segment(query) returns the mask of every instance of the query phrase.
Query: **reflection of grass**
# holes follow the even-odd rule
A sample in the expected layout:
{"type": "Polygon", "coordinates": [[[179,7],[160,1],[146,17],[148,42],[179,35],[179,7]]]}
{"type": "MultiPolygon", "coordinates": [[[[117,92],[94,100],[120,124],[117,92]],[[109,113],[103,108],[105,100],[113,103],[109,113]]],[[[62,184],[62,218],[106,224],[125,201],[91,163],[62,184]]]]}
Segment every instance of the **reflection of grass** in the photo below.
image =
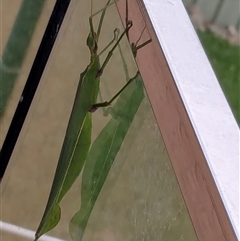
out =
{"type": "Polygon", "coordinates": [[[231,107],[236,119],[239,124],[240,122],[239,96],[240,80],[240,71],[239,62],[240,46],[234,46],[230,45],[227,41],[223,40],[211,33],[198,32],[199,37],[209,58],[210,61],[219,81],[222,88],[231,107]]]}
{"type": "Polygon", "coordinates": [[[37,22],[39,18],[46,0],[37,0],[33,1],[27,0],[23,0],[14,24],[12,30],[0,61],[0,116],[3,114],[14,85],[19,73],[30,43],[37,22]]]}

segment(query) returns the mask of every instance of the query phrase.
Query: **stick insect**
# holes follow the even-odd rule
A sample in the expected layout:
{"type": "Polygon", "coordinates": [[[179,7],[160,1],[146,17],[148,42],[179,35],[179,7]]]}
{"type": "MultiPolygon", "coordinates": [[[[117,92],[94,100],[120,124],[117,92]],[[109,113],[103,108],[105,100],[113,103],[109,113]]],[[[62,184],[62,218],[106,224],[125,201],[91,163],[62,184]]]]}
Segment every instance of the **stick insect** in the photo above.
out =
{"type": "MultiPolygon", "coordinates": [[[[62,199],[79,175],[82,169],[88,154],[91,142],[92,117],[91,113],[100,107],[106,107],[110,105],[139,74],[139,72],[125,84],[121,90],[108,102],[96,103],[99,90],[99,85],[100,77],[102,74],[114,51],[124,36],[127,35],[133,24],[130,20],[127,20],[125,29],[118,38],[118,30],[115,28],[113,40],[98,54],[98,42],[106,9],[116,1],[107,0],[105,7],[93,14],[89,18],[90,32],[87,39],[87,45],[90,51],[90,63],[80,76],[80,78],[71,114],[64,141],[60,155],[52,187],[46,208],[43,217],[35,235],[35,241],[42,235],[55,227],[60,220],[61,210],[59,204],[62,199]],[[109,48],[113,43],[113,45],[102,65],[100,65],[99,55],[109,48]],[[99,24],[96,33],[94,30],[92,18],[101,13],[99,24]]],[[[135,53],[137,53],[137,45],[133,45],[136,47],[135,53]]]]}
{"type": "MultiPolygon", "coordinates": [[[[94,141],[88,154],[82,174],[81,195],[81,205],[79,210],[75,214],[71,220],[69,226],[69,232],[73,241],[78,241],[82,240],[89,219],[91,215],[92,211],[111,168],[120,149],[128,131],[131,126],[135,116],[144,98],[143,83],[140,74],[138,74],[133,83],[124,91],[121,94],[112,107],[108,107],[104,112],[111,115],[112,117],[94,141]]],[[[131,48],[135,58],[136,57],[139,46],[144,46],[152,41],[150,39],[138,45],[138,44],[143,33],[143,31],[136,43],[132,43],[131,48]]],[[[129,80],[128,69],[120,44],[118,47],[127,81],[129,80]]],[[[102,195],[101,203],[104,203],[103,199],[106,201],[102,195]]],[[[121,161],[122,166],[124,162],[124,157],[121,161]]],[[[105,189],[104,196],[108,196],[105,189]]],[[[126,154],[127,149],[124,149],[126,154]]],[[[126,24],[128,21],[126,18],[126,24]]],[[[108,190],[110,192],[109,187],[108,190]]]]}

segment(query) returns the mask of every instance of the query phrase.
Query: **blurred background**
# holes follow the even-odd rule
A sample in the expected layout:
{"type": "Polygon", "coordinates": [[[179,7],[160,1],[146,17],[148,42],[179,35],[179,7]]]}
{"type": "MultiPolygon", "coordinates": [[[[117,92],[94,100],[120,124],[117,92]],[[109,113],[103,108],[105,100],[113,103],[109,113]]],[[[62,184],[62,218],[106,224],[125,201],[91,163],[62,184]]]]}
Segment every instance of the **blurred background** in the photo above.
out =
{"type": "Polygon", "coordinates": [[[183,1],[198,35],[200,40],[218,79],[238,123],[240,123],[240,93],[239,95],[240,87],[240,32],[239,34],[240,26],[240,4],[238,0],[183,0],[183,1]]]}

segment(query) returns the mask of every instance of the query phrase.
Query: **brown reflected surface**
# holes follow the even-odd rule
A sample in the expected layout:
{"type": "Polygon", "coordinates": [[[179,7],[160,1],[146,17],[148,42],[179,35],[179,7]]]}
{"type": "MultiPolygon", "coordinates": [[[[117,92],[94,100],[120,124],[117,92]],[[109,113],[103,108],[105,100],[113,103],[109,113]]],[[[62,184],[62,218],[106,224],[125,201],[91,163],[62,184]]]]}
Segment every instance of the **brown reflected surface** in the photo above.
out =
{"type": "MultiPolygon", "coordinates": [[[[3,181],[2,192],[2,209],[1,220],[32,230],[36,230],[38,226],[45,208],[66,129],[80,74],[85,68],[89,62],[89,52],[85,42],[89,31],[88,17],[90,12],[90,1],[72,1],[40,84],[11,160],[11,167],[7,169],[7,174],[3,181]]],[[[83,240],[88,241],[92,240],[96,241],[107,240],[111,241],[130,240],[192,240],[197,240],[166,151],[156,123],[147,99],[145,98],[137,113],[96,203],[89,221],[83,240]]],[[[108,100],[125,82],[126,77],[122,65],[122,61],[118,50],[116,50],[101,79],[101,91],[104,100],[108,100]]],[[[62,202],[62,218],[57,227],[48,234],[62,239],[69,240],[68,229],[69,221],[80,205],[80,192],[81,184],[79,178],[62,202]]],[[[100,51],[112,39],[114,30],[117,26],[122,29],[115,7],[111,6],[107,11],[99,44],[100,51]]],[[[93,116],[93,140],[111,117],[104,117],[100,109],[93,116]]],[[[136,68],[125,38],[121,46],[124,51],[130,77],[135,74],[136,68]]],[[[94,0],[94,11],[98,10],[105,4],[105,0],[94,0]]],[[[6,234],[9,241],[16,240],[16,236],[6,234]]],[[[104,53],[101,59],[104,60],[104,53]]]]}

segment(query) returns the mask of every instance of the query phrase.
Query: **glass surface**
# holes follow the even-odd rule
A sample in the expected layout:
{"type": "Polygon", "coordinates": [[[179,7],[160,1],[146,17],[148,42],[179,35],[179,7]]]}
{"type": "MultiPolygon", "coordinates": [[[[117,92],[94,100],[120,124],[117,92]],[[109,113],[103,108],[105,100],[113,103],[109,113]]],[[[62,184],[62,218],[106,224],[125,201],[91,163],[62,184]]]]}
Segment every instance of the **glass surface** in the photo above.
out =
{"type": "MultiPolygon", "coordinates": [[[[11,160],[11,168],[7,168],[7,174],[3,181],[2,192],[2,209],[1,220],[6,222],[35,231],[42,217],[48,197],[60,152],[80,75],[89,63],[89,51],[86,45],[86,37],[89,31],[88,17],[90,13],[90,1],[72,1],[40,84],[11,160]]],[[[125,123],[129,126],[128,131],[109,173],[91,214],[83,239],[85,241],[96,240],[109,240],[113,241],[128,240],[180,240],[197,240],[180,190],[151,108],[147,97],[139,101],[139,107],[133,121],[125,123]]],[[[127,82],[120,53],[117,48],[101,78],[101,94],[103,100],[108,100],[127,82]]],[[[71,241],[68,231],[69,221],[78,210],[80,205],[81,175],[61,203],[62,215],[60,223],[48,235],[71,241]]],[[[113,37],[114,28],[119,28],[122,33],[122,26],[115,6],[111,6],[107,11],[99,43],[99,50],[103,49],[113,37]]],[[[100,133],[112,119],[112,115],[104,116],[100,108],[93,115],[92,142],[96,139],[100,133]]],[[[136,68],[126,37],[121,43],[121,47],[131,78],[136,72],[136,68]]],[[[122,111],[123,115],[120,119],[115,116],[114,122],[124,122],[124,113],[129,114],[129,108],[123,109],[113,107],[112,114],[122,111]]],[[[98,11],[105,4],[105,0],[94,0],[94,11],[98,11]]],[[[3,232],[7,241],[16,240],[16,236],[11,233],[3,232]]],[[[139,87],[139,82],[133,82],[126,91],[139,87]]],[[[101,55],[102,62],[107,52],[101,55]]],[[[98,21],[98,16],[94,20],[95,26],[98,21]]],[[[123,99],[123,107],[126,104],[123,99]]]]}
{"type": "Polygon", "coordinates": [[[1,44],[0,53],[1,57],[0,62],[0,113],[1,128],[0,145],[2,145],[18,103],[32,65],[51,13],[55,2],[54,0],[37,0],[33,1],[25,0],[20,1],[10,0],[2,0],[0,4],[0,22],[1,44]]]}

